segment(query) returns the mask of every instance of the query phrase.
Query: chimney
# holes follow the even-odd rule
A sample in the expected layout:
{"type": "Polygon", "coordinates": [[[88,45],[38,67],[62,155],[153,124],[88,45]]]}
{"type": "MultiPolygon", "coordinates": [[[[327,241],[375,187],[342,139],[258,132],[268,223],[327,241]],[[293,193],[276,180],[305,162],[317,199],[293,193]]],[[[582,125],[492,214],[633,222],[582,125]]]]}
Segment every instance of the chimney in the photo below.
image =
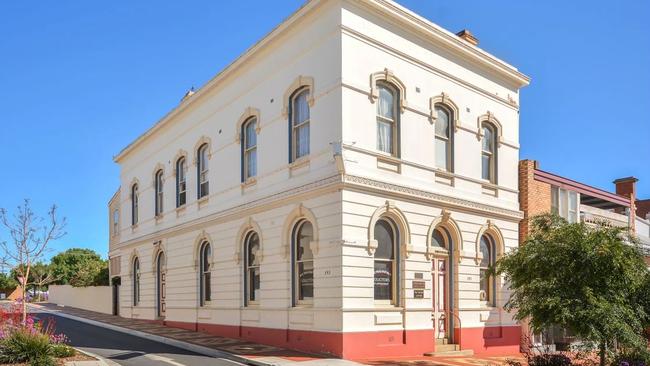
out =
{"type": "Polygon", "coordinates": [[[457,36],[471,44],[478,47],[479,41],[468,29],[464,29],[457,33],[456,34],[457,36]]]}
{"type": "Polygon", "coordinates": [[[613,182],[616,187],[616,194],[622,196],[629,198],[630,202],[629,218],[630,222],[629,224],[631,229],[634,234],[635,230],[636,204],[636,183],[638,179],[634,177],[628,177],[624,178],[617,179],[613,182]]]}

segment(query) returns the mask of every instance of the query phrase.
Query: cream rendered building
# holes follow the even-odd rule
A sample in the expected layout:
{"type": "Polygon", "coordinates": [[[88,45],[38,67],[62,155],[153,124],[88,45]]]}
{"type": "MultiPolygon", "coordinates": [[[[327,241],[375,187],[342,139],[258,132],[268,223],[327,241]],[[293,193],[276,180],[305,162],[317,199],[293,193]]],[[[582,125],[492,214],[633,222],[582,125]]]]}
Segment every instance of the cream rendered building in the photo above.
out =
{"type": "Polygon", "coordinates": [[[121,316],[162,321],[168,325],[348,358],[421,355],[426,352],[462,349],[484,354],[519,351],[520,328],[501,307],[509,296],[501,279],[482,276],[486,266],[501,254],[518,245],[518,224],[522,216],[518,205],[519,89],[530,81],[515,68],[474,46],[472,37],[458,37],[389,0],[311,0],[193,95],[189,94],[172,111],[114,158],[121,168],[121,187],[109,204],[111,277],[121,280],[117,310],[121,316]]]}

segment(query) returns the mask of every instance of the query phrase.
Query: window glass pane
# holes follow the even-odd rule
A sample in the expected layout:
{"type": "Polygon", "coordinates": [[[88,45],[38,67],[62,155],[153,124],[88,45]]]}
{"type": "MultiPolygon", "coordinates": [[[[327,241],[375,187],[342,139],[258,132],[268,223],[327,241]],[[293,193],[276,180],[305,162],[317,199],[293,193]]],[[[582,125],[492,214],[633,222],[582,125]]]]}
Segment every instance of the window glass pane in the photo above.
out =
{"type": "Polygon", "coordinates": [[[246,153],[246,157],[247,177],[245,178],[248,178],[256,176],[257,172],[257,163],[256,165],[257,157],[257,151],[258,150],[254,149],[247,152],[246,153]]]}
{"type": "Polygon", "coordinates": [[[491,244],[489,240],[486,236],[482,236],[480,243],[480,250],[482,257],[481,261],[479,265],[481,267],[487,267],[490,265],[491,259],[491,244]]]}
{"type": "Polygon", "coordinates": [[[208,272],[204,274],[204,298],[207,302],[211,300],[211,276],[210,272],[208,272]]]}
{"type": "Polygon", "coordinates": [[[299,300],[303,300],[306,298],[313,298],[313,273],[314,269],[313,265],[313,261],[306,261],[298,264],[298,274],[299,300]]]}
{"type": "Polygon", "coordinates": [[[257,135],[256,130],[256,120],[254,119],[249,121],[246,125],[245,132],[245,146],[247,149],[252,147],[256,145],[256,139],[257,135]]]}
{"type": "Polygon", "coordinates": [[[379,220],[376,224],[374,230],[375,239],[378,243],[378,248],[376,249],[375,256],[376,259],[394,259],[394,234],[392,226],[385,220],[379,220]]]}
{"type": "Polygon", "coordinates": [[[435,135],[447,138],[449,137],[449,115],[447,111],[442,108],[436,107],[437,117],[435,124],[435,135]]]}
{"type": "Polygon", "coordinates": [[[296,134],[295,139],[295,150],[296,158],[299,158],[308,155],[310,151],[309,143],[309,139],[310,131],[309,125],[308,123],[294,129],[296,134]]]}
{"type": "Polygon", "coordinates": [[[259,299],[260,283],[260,267],[255,267],[250,269],[249,274],[249,301],[255,301],[259,299]]]}
{"type": "Polygon", "coordinates": [[[392,127],[392,123],[387,122],[383,121],[377,121],[377,149],[384,152],[391,154],[393,153],[393,137],[392,135],[393,131],[392,127]]]}
{"type": "Polygon", "coordinates": [[[480,291],[483,291],[486,295],[485,301],[489,301],[489,275],[488,277],[487,269],[480,269],[480,291]]]}
{"type": "Polygon", "coordinates": [[[439,230],[434,230],[433,234],[432,235],[432,246],[435,247],[444,248],[446,247],[445,242],[443,235],[443,233],[439,230]]]}
{"type": "Polygon", "coordinates": [[[560,216],[566,219],[568,219],[568,211],[567,202],[568,204],[567,195],[567,191],[564,189],[560,189],[559,192],[559,202],[560,216]]]}
{"type": "Polygon", "coordinates": [[[308,103],[307,99],[308,91],[309,90],[305,89],[296,96],[294,97],[293,104],[293,124],[294,126],[298,125],[302,123],[310,118],[310,112],[308,103]]]}
{"type": "Polygon", "coordinates": [[[555,214],[559,214],[559,188],[555,186],[551,188],[551,212],[555,214]]]}
{"type": "Polygon", "coordinates": [[[436,167],[444,170],[448,170],[448,141],[442,140],[436,137],[435,142],[435,155],[436,167]]]}
{"type": "Polygon", "coordinates": [[[484,135],[482,141],[482,147],[483,151],[493,152],[493,134],[491,128],[484,126],[483,129],[483,133],[484,135]]]}
{"type": "Polygon", "coordinates": [[[259,241],[257,233],[251,233],[249,237],[247,249],[247,266],[255,266],[259,265],[258,262],[257,254],[259,250],[259,241]]]}
{"type": "Polygon", "coordinates": [[[483,154],[482,157],[482,179],[488,180],[492,180],[491,165],[491,156],[483,154]]]}
{"type": "Polygon", "coordinates": [[[296,238],[297,242],[296,253],[296,260],[309,260],[313,259],[313,254],[309,243],[313,240],[313,228],[311,223],[306,221],[300,227],[297,233],[296,238]]]}
{"type": "Polygon", "coordinates": [[[379,99],[377,105],[377,113],[378,115],[391,120],[394,120],[394,92],[385,86],[379,86],[379,99]]]}
{"type": "Polygon", "coordinates": [[[392,278],[393,274],[392,267],[392,261],[379,261],[375,260],[374,265],[374,298],[377,300],[392,300],[392,278]]]}

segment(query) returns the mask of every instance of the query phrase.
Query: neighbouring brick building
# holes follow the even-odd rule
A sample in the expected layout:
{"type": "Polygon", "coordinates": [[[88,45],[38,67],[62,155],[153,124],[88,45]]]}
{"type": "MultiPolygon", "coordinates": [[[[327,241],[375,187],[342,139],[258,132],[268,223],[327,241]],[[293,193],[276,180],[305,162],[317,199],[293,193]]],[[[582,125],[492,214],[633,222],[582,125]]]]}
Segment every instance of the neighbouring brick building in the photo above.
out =
{"type": "MultiPolygon", "coordinates": [[[[519,164],[519,174],[520,206],[523,213],[523,219],[520,223],[519,236],[520,245],[524,242],[529,232],[531,218],[540,214],[554,212],[571,222],[576,222],[580,221],[590,223],[605,221],[615,226],[626,227],[638,238],[646,255],[646,261],[650,266],[650,218],[647,213],[650,208],[650,200],[638,200],[636,190],[637,179],[633,177],[628,177],[615,180],[615,193],[596,188],[540,169],[539,163],[534,160],[521,160],[519,164]]],[[[533,341],[547,343],[570,343],[572,337],[560,328],[551,330],[549,337],[543,340],[536,337],[533,341]]]]}

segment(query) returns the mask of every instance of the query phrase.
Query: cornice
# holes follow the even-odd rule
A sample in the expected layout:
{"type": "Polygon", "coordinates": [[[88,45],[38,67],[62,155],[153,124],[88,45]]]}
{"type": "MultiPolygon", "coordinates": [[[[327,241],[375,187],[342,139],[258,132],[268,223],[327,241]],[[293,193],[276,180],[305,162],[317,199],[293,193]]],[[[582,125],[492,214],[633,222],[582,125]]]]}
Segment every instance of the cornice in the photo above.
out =
{"type": "Polygon", "coordinates": [[[530,78],[512,66],[476,46],[470,44],[452,33],[433,23],[425,18],[402,6],[391,0],[354,0],[353,4],[362,4],[388,16],[390,18],[421,34],[428,40],[436,43],[471,60],[480,65],[497,72],[502,76],[519,87],[527,86],[530,82],[530,78]]]}
{"type": "Polygon", "coordinates": [[[482,212],[511,219],[523,219],[523,213],[518,210],[512,210],[499,207],[440,194],[409,187],[358,176],[350,175],[344,175],[343,180],[344,186],[354,186],[366,189],[374,189],[383,192],[389,192],[397,195],[410,197],[440,204],[447,207],[452,206],[459,209],[482,212]]]}
{"type": "Polygon", "coordinates": [[[317,193],[334,192],[342,189],[349,188],[365,191],[374,191],[380,194],[389,194],[399,198],[419,200],[427,204],[435,204],[445,207],[452,207],[459,210],[471,211],[492,216],[497,216],[512,220],[518,220],[523,218],[522,212],[444,195],[427,191],[353,175],[344,175],[336,174],[311,183],[228,208],[184,223],[146,234],[120,243],[110,250],[112,252],[143,241],[153,241],[179,231],[187,231],[203,229],[207,225],[241,218],[266,210],[300,201],[306,195],[313,195],[317,193]]]}

